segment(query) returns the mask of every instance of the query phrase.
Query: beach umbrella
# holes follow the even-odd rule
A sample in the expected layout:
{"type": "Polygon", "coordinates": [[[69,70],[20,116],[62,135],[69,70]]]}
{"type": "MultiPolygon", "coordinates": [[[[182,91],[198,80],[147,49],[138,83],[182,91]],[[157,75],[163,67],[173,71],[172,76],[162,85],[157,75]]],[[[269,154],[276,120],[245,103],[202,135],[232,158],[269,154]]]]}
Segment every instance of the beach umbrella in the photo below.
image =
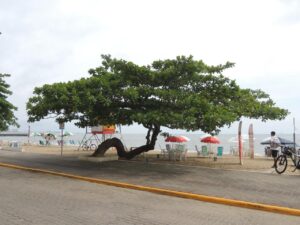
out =
{"type": "Polygon", "coordinates": [[[168,142],[178,142],[178,143],[190,141],[190,139],[185,136],[170,136],[166,138],[165,141],[168,142]]]}
{"type": "Polygon", "coordinates": [[[32,132],[30,135],[31,137],[42,136],[42,134],[38,132],[32,132]]]}
{"type": "MultiPolygon", "coordinates": [[[[280,141],[281,145],[287,145],[289,146],[294,145],[294,142],[286,139],[284,138],[278,137],[279,141],[280,141]]],[[[265,145],[269,145],[271,140],[271,137],[269,137],[265,139],[259,144],[265,145]]]]}
{"type": "MultiPolygon", "coordinates": [[[[235,137],[231,137],[229,140],[228,138],[228,142],[233,143],[238,143],[238,136],[233,136],[235,137]]],[[[247,135],[242,135],[242,142],[244,142],[249,139],[249,136],[247,135]]]]}
{"type": "Polygon", "coordinates": [[[213,136],[206,136],[208,137],[201,138],[200,141],[204,143],[215,144],[220,144],[220,142],[218,138],[213,136]]]}
{"type": "Polygon", "coordinates": [[[212,152],[212,148],[211,144],[220,144],[220,140],[216,137],[212,136],[208,136],[206,137],[200,138],[200,140],[201,142],[209,144],[210,152],[212,152]]]}
{"type": "Polygon", "coordinates": [[[44,133],[40,136],[43,136],[45,139],[52,140],[56,139],[56,135],[54,133],[48,132],[49,133],[44,133]]]}
{"type": "Polygon", "coordinates": [[[204,134],[199,138],[201,139],[212,136],[209,134],[204,134]]]}
{"type": "Polygon", "coordinates": [[[66,136],[64,137],[68,136],[72,136],[75,135],[71,132],[65,131],[63,132],[63,136],[66,136]]]}

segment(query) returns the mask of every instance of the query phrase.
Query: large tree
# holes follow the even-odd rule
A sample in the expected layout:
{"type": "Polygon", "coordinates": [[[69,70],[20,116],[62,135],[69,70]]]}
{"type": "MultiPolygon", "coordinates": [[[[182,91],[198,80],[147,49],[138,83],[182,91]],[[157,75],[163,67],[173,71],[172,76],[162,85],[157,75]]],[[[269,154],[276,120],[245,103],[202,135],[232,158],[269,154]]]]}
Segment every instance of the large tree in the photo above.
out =
{"type": "Polygon", "coordinates": [[[18,109],[17,108],[7,100],[8,96],[12,94],[12,93],[9,89],[10,86],[6,82],[4,79],[5,77],[9,77],[11,75],[7,74],[1,74],[0,72],[0,131],[2,131],[7,130],[9,126],[18,126],[17,122],[15,121],[17,120],[15,116],[14,115],[14,110],[18,109]]]}
{"type": "Polygon", "coordinates": [[[241,89],[235,81],[223,76],[223,71],[235,65],[228,62],[223,65],[209,66],[202,61],[194,60],[192,56],[188,57],[182,56],[172,60],[158,60],[147,66],[140,66],[128,61],[112,58],[108,55],[104,55],[101,67],[89,70],[91,77],[64,83],[57,83],[35,88],[34,96],[30,98],[27,104],[27,108],[30,122],[38,121],[46,117],[55,116],[58,121],[68,121],[77,120],[76,124],[81,127],[102,124],[115,124],[130,125],[136,122],[148,129],[145,145],[139,147],[129,152],[125,151],[121,141],[116,138],[110,139],[102,143],[93,155],[103,155],[108,148],[113,146],[117,148],[119,156],[129,159],[143,152],[154,149],[157,138],[162,126],[174,129],[184,129],[189,131],[202,130],[203,132],[215,134],[224,126],[229,125],[238,120],[243,116],[246,117],[267,120],[283,119],[287,114],[287,110],[277,107],[267,94],[260,90],[241,89]]]}

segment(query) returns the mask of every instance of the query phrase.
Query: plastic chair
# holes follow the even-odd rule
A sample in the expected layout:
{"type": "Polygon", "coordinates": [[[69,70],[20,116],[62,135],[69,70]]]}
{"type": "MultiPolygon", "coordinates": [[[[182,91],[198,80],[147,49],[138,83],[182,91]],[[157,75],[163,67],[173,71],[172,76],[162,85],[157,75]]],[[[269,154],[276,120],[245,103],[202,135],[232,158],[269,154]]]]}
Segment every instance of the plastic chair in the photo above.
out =
{"type": "MultiPolygon", "coordinates": [[[[167,147],[165,148],[167,149],[162,148],[159,144],[161,150],[161,154],[163,157],[164,159],[168,153],[167,147]]],[[[167,145],[168,145],[167,143],[166,147],[167,145]]]]}
{"type": "Polygon", "coordinates": [[[185,146],[186,145],[179,144],[178,146],[177,144],[176,152],[178,155],[179,160],[183,160],[182,159],[186,160],[187,150],[185,146]]]}
{"type": "Polygon", "coordinates": [[[166,149],[168,153],[169,157],[169,159],[170,161],[172,157],[175,161],[175,150],[171,148],[171,145],[170,144],[166,144],[166,149]]]}
{"type": "Polygon", "coordinates": [[[201,152],[203,156],[208,156],[208,149],[206,145],[202,145],[204,146],[201,146],[201,152]]]}
{"type": "Polygon", "coordinates": [[[223,146],[219,146],[217,149],[217,156],[220,156],[220,158],[223,154],[223,146]]]}

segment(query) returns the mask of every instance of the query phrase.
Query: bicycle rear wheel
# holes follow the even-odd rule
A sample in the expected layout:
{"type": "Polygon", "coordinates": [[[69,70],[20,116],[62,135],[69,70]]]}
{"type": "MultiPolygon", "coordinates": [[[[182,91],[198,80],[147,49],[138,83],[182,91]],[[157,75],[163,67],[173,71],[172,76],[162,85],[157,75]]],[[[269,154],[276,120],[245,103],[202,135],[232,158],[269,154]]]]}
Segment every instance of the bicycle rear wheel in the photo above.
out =
{"type": "Polygon", "coordinates": [[[280,174],[284,172],[285,172],[285,171],[287,167],[287,157],[285,155],[281,155],[277,157],[275,164],[275,169],[278,174],[280,174]]]}
{"type": "Polygon", "coordinates": [[[89,149],[88,143],[87,145],[85,142],[82,146],[82,148],[84,151],[88,151],[89,149]]]}

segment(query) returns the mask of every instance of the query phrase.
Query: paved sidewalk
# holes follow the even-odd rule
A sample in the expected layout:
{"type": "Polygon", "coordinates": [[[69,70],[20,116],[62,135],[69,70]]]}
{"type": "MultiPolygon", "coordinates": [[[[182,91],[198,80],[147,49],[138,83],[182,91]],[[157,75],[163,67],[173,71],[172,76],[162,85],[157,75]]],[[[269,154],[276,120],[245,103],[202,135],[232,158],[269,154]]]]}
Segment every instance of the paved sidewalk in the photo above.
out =
{"type": "Polygon", "coordinates": [[[130,183],[139,185],[143,185],[193,193],[201,194],[247,201],[296,208],[300,209],[300,203],[299,199],[300,193],[300,176],[289,176],[265,173],[213,169],[191,166],[185,166],[173,164],[156,164],[144,162],[129,161],[95,162],[87,162],[71,156],[66,156],[62,157],[53,155],[48,155],[25,153],[8,152],[0,151],[0,162],[10,163],[37,168],[40,168],[86,176],[130,183]]]}
{"type": "Polygon", "coordinates": [[[280,225],[284,224],[295,225],[299,225],[300,217],[277,214],[261,211],[197,201],[166,196],[145,192],[120,188],[104,185],[98,185],[87,182],[55,176],[47,176],[41,173],[31,173],[26,171],[10,169],[2,167],[0,169],[0,191],[1,195],[0,208],[0,217],[1,225],[103,225],[174,225],[224,225],[238,225],[242,224],[257,225],[280,225]]]}

